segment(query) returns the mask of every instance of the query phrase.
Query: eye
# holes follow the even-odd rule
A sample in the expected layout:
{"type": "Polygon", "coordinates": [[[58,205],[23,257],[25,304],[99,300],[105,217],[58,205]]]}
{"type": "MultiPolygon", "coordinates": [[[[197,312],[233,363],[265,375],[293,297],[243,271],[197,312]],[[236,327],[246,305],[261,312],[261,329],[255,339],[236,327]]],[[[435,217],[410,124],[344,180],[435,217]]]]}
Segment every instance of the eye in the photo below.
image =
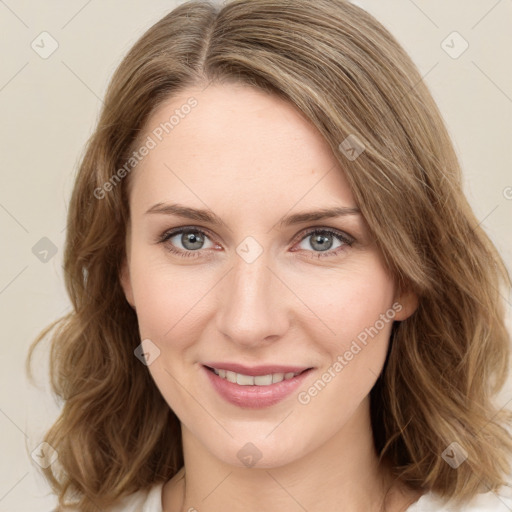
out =
{"type": "Polygon", "coordinates": [[[317,258],[337,255],[341,252],[346,250],[353,244],[355,240],[347,234],[329,229],[316,229],[308,231],[300,240],[300,243],[313,248],[315,250],[311,251],[306,247],[302,246],[301,249],[315,253],[312,257],[317,257],[317,258]],[[334,245],[336,240],[338,241],[338,245],[334,245]]]}
{"type": "Polygon", "coordinates": [[[186,227],[166,232],[160,237],[159,242],[165,244],[170,252],[185,257],[198,257],[201,249],[214,247],[214,244],[211,243],[210,247],[204,247],[205,240],[209,238],[205,231],[192,227],[186,227]],[[180,249],[179,245],[180,243],[182,247],[180,249]]]}

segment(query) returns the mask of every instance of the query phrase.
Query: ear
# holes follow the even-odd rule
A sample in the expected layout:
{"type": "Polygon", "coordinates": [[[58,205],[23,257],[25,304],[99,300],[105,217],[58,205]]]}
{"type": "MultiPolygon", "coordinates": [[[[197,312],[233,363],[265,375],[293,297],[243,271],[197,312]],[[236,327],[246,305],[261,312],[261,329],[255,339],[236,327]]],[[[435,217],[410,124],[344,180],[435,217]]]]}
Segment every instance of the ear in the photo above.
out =
{"type": "Polygon", "coordinates": [[[135,309],[131,279],[128,262],[126,258],[124,258],[121,267],[119,274],[119,279],[125,295],[127,301],[133,309],[135,309]]]}
{"type": "Polygon", "coordinates": [[[402,321],[406,319],[412,315],[416,310],[418,306],[419,302],[417,294],[409,288],[400,293],[395,297],[395,301],[393,307],[396,313],[394,319],[398,321],[402,321]]]}

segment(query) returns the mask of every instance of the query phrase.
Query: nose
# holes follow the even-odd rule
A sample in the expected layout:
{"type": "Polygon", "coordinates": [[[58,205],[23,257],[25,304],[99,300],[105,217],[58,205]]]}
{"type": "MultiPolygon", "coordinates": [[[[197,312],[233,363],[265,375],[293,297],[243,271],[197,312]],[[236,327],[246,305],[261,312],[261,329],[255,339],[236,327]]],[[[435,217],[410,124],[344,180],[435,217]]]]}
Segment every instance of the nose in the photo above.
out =
{"type": "Polygon", "coordinates": [[[289,326],[289,297],[290,293],[277,276],[272,264],[268,257],[268,252],[264,252],[254,261],[249,263],[237,254],[234,255],[234,267],[228,273],[218,291],[217,330],[234,343],[250,348],[261,347],[262,343],[274,342],[285,334],[289,326]]]}

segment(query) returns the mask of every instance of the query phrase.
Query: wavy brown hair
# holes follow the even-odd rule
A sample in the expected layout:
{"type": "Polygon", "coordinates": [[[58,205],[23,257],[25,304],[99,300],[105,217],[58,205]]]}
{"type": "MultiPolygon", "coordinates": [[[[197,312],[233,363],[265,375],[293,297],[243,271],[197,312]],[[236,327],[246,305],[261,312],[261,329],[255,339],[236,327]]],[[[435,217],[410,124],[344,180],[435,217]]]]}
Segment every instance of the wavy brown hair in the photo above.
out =
{"type": "Polygon", "coordinates": [[[125,236],[129,219],[128,192],[129,177],[111,181],[138,145],[148,118],[162,103],[187,87],[227,82],[243,83],[283,97],[301,111],[326,139],[344,171],[358,205],[400,290],[412,290],[419,298],[418,308],[406,321],[394,323],[385,368],[371,392],[371,416],[377,454],[392,466],[395,476],[414,489],[430,490],[461,503],[482,491],[499,489],[510,471],[511,438],[507,429],[511,413],[496,408],[495,399],[509,372],[509,341],[499,287],[510,287],[510,278],[499,254],[478,223],[462,191],[460,166],[441,116],[415,65],[391,34],[367,12],[343,0],[234,0],[221,7],[204,1],[185,2],[151,27],[134,45],[112,76],[97,126],[81,159],[69,207],[63,274],[73,310],[46,328],[32,344],[27,361],[28,370],[34,347],[51,332],[50,368],[53,391],[63,403],[60,415],[44,439],[59,452],[59,460],[44,471],[62,507],[73,502],[86,512],[109,507],[126,495],[172,478],[183,464],[180,423],[159,392],[148,371],[133,354],[140,341],[136,314],[126,300],[118,278],[125,255],[125,236]],[[455,470],[444,461],[440,454],[455,440],[468,452],[468,459],[455,470]],[[359,158],[349,160],[339,146],[351,134],[365,146],[359,158]],[[99,200],[97,191],[110,181],[113,185],[99,200]]]}

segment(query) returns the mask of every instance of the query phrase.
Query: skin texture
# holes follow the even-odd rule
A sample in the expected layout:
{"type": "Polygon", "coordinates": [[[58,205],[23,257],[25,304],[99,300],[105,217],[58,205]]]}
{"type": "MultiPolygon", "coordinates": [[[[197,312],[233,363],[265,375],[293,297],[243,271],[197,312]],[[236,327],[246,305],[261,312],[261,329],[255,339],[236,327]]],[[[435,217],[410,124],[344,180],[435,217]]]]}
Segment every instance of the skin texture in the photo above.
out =
{"type": "MultiPolygon", "coordinates": [[[[385,362],[392,322],[388,322],[308,404],[299,403],[296,392],[277,405],[257,410],[238,407],[225,401],[212,387],[201,365],[207,361],[227,361],[251,365],[280,363],[314,368],[299,391],[309,389],[349,348],[358,335],[391,309],[397,321],[407,318],[417,306],[414,295],[396,296],[395,286],[360,214],[303,223],[279,229],[278,222],[288,214],[336,206],[357,207],[341,168],[319,133],[293,106],[276,97],[243,85],[212,85],[187,89],[161,106],[148,121],[142,140],[193,96],[199,102],[140,163],[132,175],[126,261],[120,277],[127,300],[137,311],[141,340],[150,339],[161,352],[147,368],[163,396],[182,423],[185,468],[164,487],[163,500],[164,510],[218,511],[227,506],[231,511],[281,510],[290,511],[344,510],[378,511],[390,474],[377,465],[369,417],[369,394],[385,362]],[[151,206],[161,202],[210,209],[224,221],[222,226],[163,214],[144,214],[151,206]],[[205,230],[204,245],[183,244],[181,233],[162,244],[156,241],[168,230],[185,226],[205,230]],[[351,246],[327,234],[331,249],[320,251],[310,228],[332,228],[355,238],[351,246]],[[264,251],[250,264],[235,249],[250,235],[264,251]],[[248,442],[257,447],[262,457],[254,467],[246,467],[236,455],[248,442]],[[198,257],[184,257],[168,252],[172,243],[177,250],[195,252],[198,257]],[[397,313],[391,305],[401,304],[397,313]],[[319,252],[331,253],[318,259],[319,252]]],[[[388,510],[400,510],[415,497],[407,490],[395,493],[388,510]]]]}

